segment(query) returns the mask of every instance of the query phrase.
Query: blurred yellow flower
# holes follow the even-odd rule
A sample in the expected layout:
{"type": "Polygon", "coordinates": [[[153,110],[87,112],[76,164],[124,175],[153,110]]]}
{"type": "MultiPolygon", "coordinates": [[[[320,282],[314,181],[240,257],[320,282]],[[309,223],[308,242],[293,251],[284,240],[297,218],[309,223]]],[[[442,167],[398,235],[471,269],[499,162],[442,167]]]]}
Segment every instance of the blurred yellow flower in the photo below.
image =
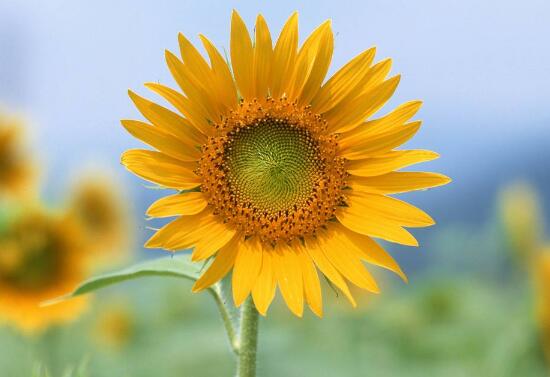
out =
{"type": "Polygon", "coordinates": [[[78,231],[68,222],[48,213],[41,209],[22,211],[0,230],[0,320],[16,326],[25,332],[32,333],[40,331],[53,324],[68,321],[78,316],[86,306],[85,298],[67,301],[54,306],[40,307],[41,302],[69,293],[85,276],[85,258],[86,252],[78,231]]]}
{"type": "Polygon", "coordinates": [[[21,120],[15,117],[0,113],[0,197],[2,194],[19,195],[26,195],[32,193],[32,188],[36,170],[28,156],[22,144],[22,137],[23,129],[21,124],[21,120]]]}
{"type": "Polygon", "coordinates": [[[422,210],[388,195],[443,185],[451,180],[444,175],[422,172],[395,172],[404,167],[437,158],[437,153],[424,150],[394,150],[418,132],[421,122],[411,120],[421,106],[421,101],[406,102],[382,118],[367,120],[389,100],[399,83],[400,75],[387,78],[391,65],[390,58],[374,64],[375,48],[368,49],[356,57],[325,82],[333,51],[334,38],[330,21],[323,22],[298,49],[298,18],[296,13],[288,19],[274,47],[269,29],[263,17],[258,15],[252,39],[241,17],[234,11],[231,22],[230,66],[212,43],[204,36],[199,36],[210,59],[210,65],[185,36],[179,35],[180,57],[166,51],[167,64],[182,92],[155,83],[145,85],[162,96],[178,110],[179,115],[130,91],[130,97],[148,122],[123,119],[122,123],[129,133],[157,150],[130,149],[122,157],[123,164],[136,175],[164,187],[179,190],[177,194],[160,199],[149,208],[148,215],[155,217],[179,217],[158,231],[147,243],[146,247],[178,250],[194,247],[193,260],[203,261],[213,257],[213,262],[192,289],[199,292],[219,280],[231,270],[234,303],[238,306],[251,294],[258,311],[265,315],[278,287],[290,310],[302,317],[304,300],[317,315],[322,316],[322,297],[317,268],[356,306],[345,279],[364,289],[377,294],[379,286],[362,261],[389,269],[406,279],[398,264],[372,237],[412,246],[418,246],[416,239],[404,227],[428,227],[435,222],[422,210]]]}
{"type": "Polygon", "coordinates": [[[543,226],[543,220],[540,211],[540,200],[534,188],[526,183],[521,182],[507,186],[501,193],[499,199],[500,215],[506,236],[510,246],[522,263],[531,259],[535,250],[539,245],[541,241],[541,234],[543,226]]]}
{"type": "Polygon", "coordinates": [[[78,181],[69,197],[68,210],[68,215],[73,222],[78,225],[89,246],[89,256],[94,265],[111,264],[121,261],[128,257],[130,230],[128,223],[129,216],[125,205],[126,201],[113,181],[105,176],[98,174],[89,174],[78,181]]]}
{"type": "Polygon", "coordinates": [[[538,323],[539,323],[544,350],[549,364],[550,364],[550,282],[550,247],[546,247],[542,252],[537,253],[537,259],[534,265],[536,272],[536,286],[537,308],[538,323]]]}
{"type": "Polygon", "coordinates": [[[127,345],[134,333],[135,321],[134,317],[128,305],[120,302],[117,303],[105,305],[101,312],[99,313],[97,321],[93,329],[93,335],[97,341],[102,346],[106,346],[112,349],[120,349],[127,345]]]}

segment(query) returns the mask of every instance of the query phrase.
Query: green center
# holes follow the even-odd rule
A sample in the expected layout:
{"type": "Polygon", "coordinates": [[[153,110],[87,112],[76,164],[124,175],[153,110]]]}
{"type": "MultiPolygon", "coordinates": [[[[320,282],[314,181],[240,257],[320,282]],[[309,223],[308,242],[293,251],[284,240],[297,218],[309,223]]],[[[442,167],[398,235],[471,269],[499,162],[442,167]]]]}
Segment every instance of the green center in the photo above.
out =
{"type": "Polygon", "coordinates": [[[281,120],[266,118],[230,134],[230,140],[226,148],[226,166],[231,190],[236,196],[239,202],[257,209],[262,212],[273,214],[298,208],[310,198],[313,189],[322,171],[322,164],[320,158],[318,145],[307,130],[300,128],[281,120]]]}

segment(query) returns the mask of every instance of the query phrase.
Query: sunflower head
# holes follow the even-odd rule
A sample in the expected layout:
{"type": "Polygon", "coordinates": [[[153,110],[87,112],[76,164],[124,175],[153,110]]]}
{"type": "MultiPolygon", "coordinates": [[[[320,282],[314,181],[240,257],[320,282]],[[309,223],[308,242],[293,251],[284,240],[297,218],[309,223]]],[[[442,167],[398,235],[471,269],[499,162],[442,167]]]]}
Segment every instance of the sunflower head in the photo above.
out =
{"type": "Polygon", "coordinates": [[[0,319],[11,323],[23,330],[31,332],[43,329],[51,324],[71,319],[80,314],[85,302],[80,299],[74,302],[69,302],[46,308],[39,307],[41,302],[64,294],[73,289],[84,276],[83,253],[82,246],[78,234],[68,223],[42,210],[23,211],[0,233],[0,319]]]}
{"type": "Polygon", "coordinates": [[[122,304],[119,302],[105,306],[107,307],[99,314],[96,324],[93,328],[93,334],[100,346],[105,346],[115,350],[120,350],[130,342],[135,331],[135,319],[127,304],[122,304]]]}
{"type": "Polygon", "coordinates": [[[125,205],[126,201],[123,197],[114,181],[100,174],[92,174],[82,178],[78,181],[69,197],[68,208],[68,221],[72,221],[81,231],[89,246],[88,250],[93,264],[114,263],[127,257],[129,224],[127,209],[125,205]]]}
{"type": "Polygon", "coordinates": [[[537,317],[541,334],[541,338],[543,342],[543,347],[548,361],[550,364],[550,294],[548,287],[550,284],[550,247],[547,246],[538,252],[534,265],[535,271],[536,292],[537,302],[537,317]]]}
{"type": "Polygon", "coordinates": [[[436,158],[438,154],[423,150],[395,150],[419,130],[420,121],[410,121],[420,107],[420,101],[407,102],[378,119],[370,119],[387,101],[396,89],[400,76],[387,77],[392,66],[389,59],[374,63],[375,49],[371,48],[358,55],[327,80],[326,75],[332,59],[334,39],[329,20],[322,24],[299,47],[297,13],[288,19],[275,43],[263,17],[258,15],[252,37],[238,13],[234,12],[231,20],[230,63],[226,62],[214,44],[201,34],[200,38],[208,57],[208,61],[185,36],[179,35],[179,56],[166,51],[166,62],[180,90],[156,83],[145,84],[175,107],[172,111],[130,91],[130,97],[147,121],[123,120],[122,125],[133,135],[151,146],[154,150],[135,149],[125,152],[121,160],[129,170],[145,179],[178,192],[154,203],[147,212],[152,217],[177,217],[152,236],[145,246],[176,251],[193,248],[192,258],[197,261],[211,259],[212,263],[192,289],[199,291],[216,282],[232,270],[233,299],[238,306],[251,294],[260,313],[265,314],[278,288],[290,309],[301,317],[305,301],[317,315],[322,315],[322,300],[319,271],[355,305],[347,282],[372,292],[378,292],[378,286],[363,262],[387,268],[406,278],[397,264],[372,238],[377,238],[408,245],[417,245],[416,239],[404,228],[433,225],[433,221],[424,211],[387,195],[442,185],[450,181],[447,177],[433,173],[395,171],[407,166],[436,158]]]}
{"type": "Polygon", "coordinates": [[[540,201],[537,193],[533,187],[526,183],[520,182],[508,186],[500,193],[499,202],[501,222],[510,247],[521,264],[532,259],[541,241],[541,237],[543,226],[542,216],[540,213],[540,201]]]}
{"type": "Polygon", "coordinates": [[[35,168],[28,157],[22,143],[22,123],[19,119],[0,113],[0,194],[21,195],[28,194],[34,177],[35,168]]]}

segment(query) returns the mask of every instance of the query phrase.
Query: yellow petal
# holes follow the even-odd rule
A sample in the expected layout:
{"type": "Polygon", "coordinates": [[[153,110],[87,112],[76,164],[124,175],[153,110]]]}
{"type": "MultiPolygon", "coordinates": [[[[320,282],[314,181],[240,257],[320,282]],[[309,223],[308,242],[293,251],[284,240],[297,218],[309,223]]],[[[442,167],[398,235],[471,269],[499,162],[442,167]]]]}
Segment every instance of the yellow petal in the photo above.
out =
{"type": "Polygon", "coordinates": [[[248,296],[252,288],[256,282],[262,265],[262,248],[257,238],[254,237],[246,240],[240,244],[238,253],[233,270],[232,280],[233,298],[236,307],[240,306],[248,296]]]}
{"type": "Polygon", "coordinates": [[[362,142],[370,135],[386,131],[391,128],[396,128],[400,127],[414,116],[418,111],[422,105],[422,101],[410,101],[399,106],[388,114],[380,118],[366,122],[362,125],[340,135],[339,140],[339,144],[342,149],[352,148],[359,145],[362,142]]]}
{"type": "Polygon", "coordinates": [[[312,101],[312,107],[315,112],[319,113],[323,113],[329,110],[337,104],[348,95],[351,90],[362,78],[369,68],[374,58],[376,49],[370,48],[357,56],[349,62],[331,77],[321,88],[312,101]]]}
{"type": "Polygon", "coordinates": [[[231,25],[231,33],[230,48],[231,62],[235,78],[240,95],[245,99],[249,99],[254,96],[253,75],[253,48],[251,39],[245,24],[239,14],[234,10],[232,14],[231,25]]]}
{"type": "Polygon", "coordinates": [[[271,72],[271,66],[273,58],[273,50],[270,32],[265,20],[261,14],[257,16],[255,31],[255,40],[253,61],[254,73],[254,96],[261,99],[267,97],[268,93],[269,79],[271,72]]]}
{"type": "Polygon", "coordinates": [[[177,91],[158,83],[146,83],[145,86],[152,91],[160,95],[173,105],[178,111],[187,118],[180,118],[178,122],[186,125],[185,129],[191,138],[199,144],[204,144],[207,135],[212,134],[214,130],[208,122],[208,116],[198,107],[193,105],[190,100],[177,91]]]}
{"type": "Polygon", "coordinates": [[[295,250],[290,249],[287,245],[277,245],[276,249],[271,251],[274,270],[280,291],[287,305],[292,312],[300,318],[303,314],[304,293],[302,272],[299,260],[295,250]]]}
{"type": "Polygon", "coordinates": [[[289,86],[288,97],[291,100],[297,99],[300,104],[307,104],[319,89],[331,59],[333,46],[333,38],[330,19],[319,26],[306,40],[297,55],[295,69],[289,86]]]}
{"type": "Polygon", "coordinates": [[[361,191],[379,194],[392,194],[425,189],[444,185],[450,182],[450,178],[442,174],[423,172],[389,172],[391,173],[373,177],[359,177],[351,176],[348,182],[355,191],[361,191]]]}
{"type": "Polygon", "coordinates": [[[256,307],[259,313],[265,316],[270,305],[275,295],[276,287],[276,283],[271,253],[273,252],[264,250],[262,258],[262,266],[257,280],[252,289],[252,296],[256,307]]]}
{"type": "Polygon", "coordinates": [[[388,196],[363,192],[352,191],[346,194],[346,200],[350,207],[359,207],[366,214],[376,216],[382,216],[388,222],[392,222],[401,226],[412,227],[424,227],[433,225],[435,222],[428,214],[416,207],[410,204],[395,198],[388,196]]]}
{"type": "Polygon", "coordinates": [[[339,133],[351,130],[363,122],[367,118],[371,116],[379,110],[391,97],[395,91],[400,80],[400,75],[397,75],[377,85],[346,104],[345,111],[338,106],[323,115],[328,122],[330,131],[339,133]]]}
{"type": "Polygon", "coordinates": [[[310,256],[302,249],[297,253],[301,267],[303,278],[304,290],[306,301],[313,313],[320,317],[323,317],[322,294],[318,273],[310,256]]]}
{"type": "Polygon", "coordinates": [[[163,131],[159,128],[143,122],[132,120],[122,120],[121,122],[124,127],[130,134],[163,153],[183,161],[197,161],[201,155],[199,150],[193,145],[187,144],[176,137],[163,131]]]}
{"type": "Polygon", "coordinates": [[[426,150],[399,150],[395,151],[390,151],[375,157],[357,160],[347,161],[346,164],[346,168],[349,173],[356,176],[367,177],[378,176],[415,164],[433,160],[439,157],[437,153],[426,150]]]}
{"type": "MultiPolygon", "coordinates": [[[[318,44],[317,50],[306,80],[301,92],[296,94],[299,104],[304,105],[309,105],[311,101],[319,91],[329,69],[333,53],[334,43],[334,39],[332,31],[330,27],[330,22],[322,36],[318,44]]],[[[298,63],[300,60],[300,55],[298,58],[298,63]]]]}
{"type": "Polygon", "coordinates": [[[379,293],[379,289],[376,282],[357,256],[347,250],[342,234],[335,231],[333,227],[324,232],[320,232],[318,237],[321,248],[327,258],[336,269],[345,277],[357,286],[374,293],[379,293]]]}
{"type": "Polygon", "coordinates": [[[369,237],[352,231],[337,222],[336,224],[331,224],[335,229],[335,231],[341,234],[342,247],[347,247],[349,251],[355,253],[360,258],[371,264],[385,268],[395,273],[407,283],[407,278],[396,261],[377,243],[369,237]]]}
{"type": "Polygon", "coordinates": [[[270,85],[273,98],[280,98],[287,91],[292,79],[292,73],[294,70],[297,53],[298,39],[298,15],[295,11],[286,22],[281,32],[274,49],[272,72],[270,76],[270,85]]]}
{"type": "MultiPolygon", "coordinates": [[[[164,226],[160,229],[146,242],[145,247],[148,248],[162,248],[171,250],[166,246],[174,239],[191,234],[196,236],[199,231],[204,231],[203,226],[212,215],[210,211],[203,211],[195,215],[182,216],[164,226]]],[[[199,238],[195,237],[191,242],[191,244],[199,238]]]]}
{"type": "Polygon", "coordinates": [[[227,107],[231,108],[237,105],[238,103],[237,93],[234,81],[227,63],[223,57],[213,44],[204,35],[200,35],[201,40],[209,56],[211,63],[213,72],[217,82],[217,86],[220,94],[219,99],[224,102],[227,107]]]}
{"type": "Polygon", "coordinates": [[[199,177],[195,175],[190,166],[179,160],[167,156],[159,152],[135,149],[124,152],[121,159],[122,164],[130,171],[144,179],[164,187],[182,190],[188,190],[199,186],[202,181],[199,177]]]}
{"type": "Polygon", "coordinates": [[[177,137],[188,146],[194,146],[203,144],[206,139],[192,127],[191,128],[188,121],[175,113],[136,94],[129,90],[129,96],[143,116],[156,126],[164,131],[177,137]]]}
{"type": "Polygon", "coordinates": [[[234,237],[228,244],[221,248],[219,252],[216,255],[213,262],[206,272],[197,280],[192,288],[193,292],[198,292],[210,286],[220,280],[230,271],[234,264],[239,248],[240,243],[244,241],[242,237],[234,237]]]}
{"type": "Polygon", "coordinates": [[[220,121],[222,114],[215,99],[211,95],[207,88],[203,86],[203,84],[194,74],[190,67],[182,62],[179,58],[169,51],[165,51],[165,56],[167,65],[172,75],[191,103],[191,106],[198,108],[206,115],[207,119],[213,122],[220,121]]]}
{"type": "Polygon", "coordinates": [[[351,303],[354,308],[357,305],[345,281],[340,274],[325,255],[318,242],[315,238],[310,237],[305,239],[305,247],[303,248],[313,260],[315,264],[324,275],[337,287],[341,290],[351,303]]]}
{"type": "Polygon", "coordinates": [[[235,237],[237,233],[234,227],[231,227],[227,224],[225,224],[217,218],[211,222],[205,229],[205,232],[194,245],[194,249],[192,255],[192,261],[199,261],[204,260],[210,257],[235,237]],[[208,236],[204,236],[207,231],[208,236]]]}
{"type": "Polygon", "coordinates": [[[187,193],[180,193],[168,196],[160,199],[151,205],[146,212],[148,216],[159,218],[186,215],[191,215],[196,214],[205,209],[208,203],[204,196],[201,192],[189,192],[187,193]]]}
{"type": "Polygon", "coordinates": [[[403,144],[413,137],[419,129],[421,125],[421,121],[417,121],[408,123],[400,127],[391,129],[380,133],[369,136],[365,141],[351,149],[343,150],[339,153],[344,157],[350,160],[355,160],[369,158],[389,151],[403,144]]]}

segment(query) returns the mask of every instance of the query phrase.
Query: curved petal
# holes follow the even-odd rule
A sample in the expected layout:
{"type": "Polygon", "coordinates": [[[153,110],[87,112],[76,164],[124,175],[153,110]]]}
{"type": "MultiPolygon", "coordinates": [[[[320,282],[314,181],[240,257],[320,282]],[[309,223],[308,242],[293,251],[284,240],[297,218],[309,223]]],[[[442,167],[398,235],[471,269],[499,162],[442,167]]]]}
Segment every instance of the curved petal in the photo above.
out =
{"type": "Polygon", "coordinates": [[[348,250],[341,233],[334,231],[334,227],[330,227],[326,232],[320,232],[318,237],[319,243],[326,257],[339,272],[350,281],[359,287],[374,293],[380,293],[379,288],[375,280],[369,272],[361,262],[359,258],[348,250]]]}
{"type": "Polygon", "coordinates": [[[240,245],[233,270],[232,280],[233,296],[234,302],[237,307],[241,305],[248,296],[252,288],[256,282],[262,266],[262,258],[263,252],[259,240],[255,237],[243,241],[240,245]]]}
{"type": "Polygon", "coordinates": [[[351,176],[349,180],[350,186],[356,191],[361,191],[378,194],[390,194],[399,193],[430,188],[444,185],[450,182],[450,178],[442,174],[425,172],[389,172],[391,173],[373,177],[357,177],[351,176]]]}
{"type": "Polygon", "coordinates": [[[222,112],[210,95],[208,91],[194,74],[188,65],[183,63],[179,58],[169,51],[165,51],[165,57],[167,65],[172,75],[193,106],[200,109],[207,116],[207,120],[215,122],[221,119],[222,112]]]}
{"type": "Polygon", "coordinates": [[[330,78],[320,89],[311,102],[313,110],[318,113],[323,113],[329,110],[337,104],[344,98],[348,96],[351,91],[363,77],[370,67],[375,55],[376,49],[373,47],[361,53],[350,61],[330,78]]]}
{"type": "Polygon", "coordinates": [[[275,275],[281,293],[287,305],[292,312],[300,318],[303,314],[304,293],[302,273],[300,263],[296,251],[291,249],[286,245],[277,245],[275,249],[271,253],[275,275]]]}
{"type": "Polygon", "coordinates": [[[354,128],[363,122],[367,118],[371,116],[379,110],[391,97],[395,91],[400,81],[400,75],[397,75],[373,87],[352,100],[346,103],[345,111],[338,106],[323,115],[328,123],[330,132],[340,133],[348,131],[354,128]]]}
{"type": "Polygon", "coordinates": [[[270,305],[275,295],[276,289],[276,282],[272,258],[272,252],[264,250],[262,258],[262,266],[257,280],[252,289],[252,296],[256,307],[259,313],[265,316],[270,305]]]}
{"type": "Polygon", "coordinates": [[[271,66],[273,58],[273,52],[272,41],[269,29],[263,16],[261,14],[257,16],[255,31],[255,40],[253,60],[254,76],[254,97],[261,99],[266,98],[268,95],[269,77],[271,73],[271,66]]]}
{"type": "Polygon", "coordinates": [[[313,260],[315,264],[319,269],[335,286],[339,288],[348,299],[353,307],[356,307],[357,305],[345,281],[340,274],[327,258],[320,246],[318,240],[312,237],[310,237],[305,239],[305,247],[303,248],[313,260]]]}
{"type": "Polygon", "coordinates": [[[399,150],[395,151],[390,151],[374,157],[363,159],[347,161],[346,164],[346,170],[351,174],[357,176],[366,177],[379,176],[415,164],[433,160],[438,158],[440,154],[426,150],[399,150]]]}
{"type": "Polygon", "coordinates": [[[209,287],[223,278],[230,271],[233,266],[240,247],[239,245],[243,242],[243,236],[234,237],[230,242],[220,249],[220,250],[216,255],[213,262],[203,275],[197,280],[193,286],[192,291],[197,292],[209,287]]]}
{"type": "Polygon", "coordinates": [[[322,297],[322,293],[318,274],[314,264],[311,258],[304,250],[300,250],[297,254],[300,261],[303,278],[304,292],[306,301],[313,313],[320,317],[323,317],[322,297]]]}
{"type": "Polygon", "coordinates": [[[160,199],[155,202],[147,209],[146,214],[151,217],[159,218],[186,215],[193,215],[198,213],[205,209],[208,203],[204,195],[200,192],[190,192],[186,193],[180,193],[168,196],[160,199]]]}
{"type": "Polygon", "coordinates": [[[167,133],[156,127],[144,122],[133,120],[121,120],[121,123],[126,130],[133,136],[154,148],[170,156],[183,161],[198,161],[201,155],[199,150],[194,145],[186,143],[173,135],[167,133]]]}
{"type": "Polygon", "coordinates": [[[312,33],[306,40],[297,55],[295,69],[293,74],[293,78],[289,86],[288,97],[291,100],[297,99],[300,105],[304,105],[308,104],[319,89],[325,76],[331,61],[333,49],[333,37],[330,20],[327,20],[316,29],[312,33]]]}
{"type": "Polygon", "coordinates": [[[122,164],[130,171],[144,179],[164,187],[182,190],[188,190],[199,186],[202,181],[199,177],[194,174],[190,166],[179,160],[167,156],[160,152],[146,150],[134,149],[123,153],[121,160],[122,164]]]}
{"type": "Polygon", "coordinates": [[[188,132],[190,137],[199,144],[203,145],[207,137],[204,135],[209,135],[213,133],[213,129],[208,122],[208,116],[199,108],[193,105],[190,100],[177,91],[158,83],[146,83],[145,87],[160,95],[169,102],[182,114],[187,118],[179,117],[178,122],[186,125],[186,132],[188,132]]]}
{"type": "Polygon", "coordinates": [[[356,160],[374,157],[378,154],[387,152],[405,143],[415,135],[421,126],[421,121],[417,121],[408,123],[400,127],[391,129],[378,134],[372,135],[364,140],[360,145],[356,145],[353,149],[343,150],[340,151],[340,155],[350,160],[356,160]]]}
{"type": "Polygon", "coordinates": [[[220,94],[220,100],[222,100],[228,108],[232,108],[238,104],[238,99],[235,84],[228,65],[220,53],[212,43],[204,35],[200,35],[201,40],[209,56],[212,67],[212,70],[217,82],[218,90],[220,94]]]}
{"type": "Polygon", "coordinates": [[[350,207],[357,207],[363,210],[363,213],[370,215],[381,216],[387,221],[400,226],[411,227],[424,227],[433,225],[435,222],[428,214],[416,207],[410,204],[395,198],[383,195],[354,191],[346,193],[347,201],[350,207]]]}
{"type": "Polygon", "coordinates": [[[341,236],[341,240],[344,247],[348,248],[349,251],[355,254],[360,258],[371,264],[376,265],[389,270],[395,273],[407,283],[407,278],[396,261],[377,243],[369,237],[352,231],[337,222],[336,224],[331,224],[341,236]]]}
{"type": "Polygon", "coordinates": [[[187,145],[192,146],[201,145],[206,140],[204,136],[199,134],[189,123],[186,119],[167,109],[138,95],[131,91],[128,91],[130,97],[142,115],[154,125],[166,132],[171,134],[177,137],[187,145]]]}
{"type": "Polygon", "coordinates": [[[188,247],[191,247],[193,243],[197,241],[201,231],[205,232],[204,225],[212,216],[211,211],[203,211],[195,215],[182,216],[164,226],[155,233],[145,244],[145,248],[163,248],[168,250],[172,250],[167,245],[171,243],[175,239],[191,235],[193,236],[188,247]]]}
{"type": "Polygon", "coordinates": [[[358,200],[354,200],[357,193],[346,194],[350,199],[347,207],[341,207],[336,210],[336,217],[339,222],[352,231],[365,235],[383,239],[388,241],[411,246],[418,246],[418,242],[409,232],[399,225],[398,221],[392,220],[380,213],[375,209],[371,209],[365,201],[358,200]]]}
{"type": "Polygon", "coordinates": [[[283,96],[290,84],[292,77],[292,72],[294,71],[297,53],[298,39],[298,15],[295,11],[286,22],[275,45],[273,56],[272,74],[270,76],[270,85],[272,97],[277,99],[283,96]]]}
{"type": "Polygon", "coordinates": [[[234,10],[232,14],[231,23],[231,34],[230,47],[231,63],[233,70],[239,93],[243,98],[248,99],[252,98],[254,94],[253,89],[253,47],[251,39],[245,24],[239,14],[234,10]]]}
{"type": "Polygon", "coordinates": [[[203,233],[201,238],[194,244],[194,249],[192,255],[192,261],[200,261],[209,258],[225,245],[231,241],[237,234],[236,229],[224,223],[218,219],[213,219],[205,229],[205,233],[203,233]]]}
{"type": "Polygon", "coordinates": [[[380,118],[366,122],[362,125],[340,135],[339,140],[339,144],[342,149],[353,148],[353,146],[361,143],[368,136],[386,131],[392,128],[396,128],[400,127],[414,116],[418,111],[422,105],[422,101],[410,101],[399,106],[388,114],[380,118]]]}

